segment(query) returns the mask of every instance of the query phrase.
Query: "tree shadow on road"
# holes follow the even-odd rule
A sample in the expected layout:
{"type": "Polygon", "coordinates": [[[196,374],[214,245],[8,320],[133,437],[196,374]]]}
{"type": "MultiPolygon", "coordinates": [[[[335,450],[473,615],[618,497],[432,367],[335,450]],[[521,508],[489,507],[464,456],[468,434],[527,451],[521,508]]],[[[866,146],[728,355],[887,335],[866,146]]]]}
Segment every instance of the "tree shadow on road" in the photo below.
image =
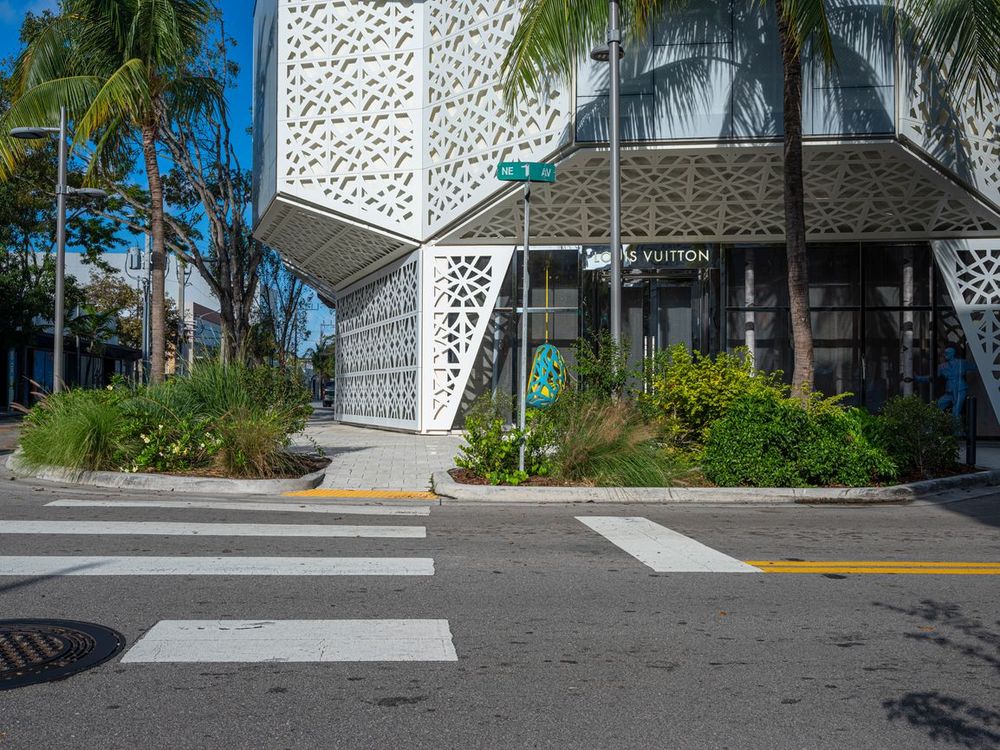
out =
{"type": "MultiPolygon", "coordinates": [[[[931,690],[906,693],[902,697],[883,701],[883,707],[891,723],[905,721],[912,727],[923,730],[932,741],[977,750],[997,750],[1000,746],[1000,710],[956,696],[931,690]]],[[[917,606],[908,608],[877,602],[874,606],[927,623],[916,633],[905,633],[904,637],[944,649],[954,659],[987,667],[1000,674],[1000,632],[965,614],[959,605],[925,599],[917,606]]]]}
{"type": "Polygon", "coordinates": [[[932,741],[948,743],[973,750],[991,750],[1000,747],[1000,713],[955,697],[935,692],[908,693],[898,700],[887,700],[882,703],[890,721],[906,721],[912,726],[925,731],[932,741]]]}

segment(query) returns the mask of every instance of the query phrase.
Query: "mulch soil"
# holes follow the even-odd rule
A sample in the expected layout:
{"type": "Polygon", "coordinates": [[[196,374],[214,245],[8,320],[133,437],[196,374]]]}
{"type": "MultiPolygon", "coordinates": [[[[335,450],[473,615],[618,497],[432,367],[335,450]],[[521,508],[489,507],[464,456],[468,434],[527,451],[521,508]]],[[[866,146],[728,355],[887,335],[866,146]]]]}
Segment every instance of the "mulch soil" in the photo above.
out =
{"type": "Polygon", "coordinates": [[[287,471],[264,477],[233,477],[221,469],[210,467],[203,467],[184,472],[163,472],[162,474],[168,476],[176,476],[206,478],[235,479],[294,479],[310,474],[326,467],[331,461],[327,458],[312,456],[293,455],[292,457],[296,462],[297,466],[287,471]]]}
{"type": "MultiPolygon", "coordinates": [[[[960,465],[949,471],[941,472],[931,478],[919,475],[912,475],[901,477],[892,485],[876,484],[872,486],[892,486],[896,484],[905,484],[922,481],[929,479],[936,479],[975,473],[983,469],[966,465],[960,465]]],[[[486,479],[467,469],[461,468],[453,468],[448,472],[454,480],[461,484],[484,486],[489,484],[486,479]]],[[[550,477],[531,477],[519,486],[556,487],[593,486],[583,482],[569,483],[550,477]]],[[[715,486],[699,474],[690,476],[688,483],[677,483],[674,487],[699,487],[710,488],[715,486]]],[[[826,489],[836,489],[845,488],[838,485],[826,489]]]]}

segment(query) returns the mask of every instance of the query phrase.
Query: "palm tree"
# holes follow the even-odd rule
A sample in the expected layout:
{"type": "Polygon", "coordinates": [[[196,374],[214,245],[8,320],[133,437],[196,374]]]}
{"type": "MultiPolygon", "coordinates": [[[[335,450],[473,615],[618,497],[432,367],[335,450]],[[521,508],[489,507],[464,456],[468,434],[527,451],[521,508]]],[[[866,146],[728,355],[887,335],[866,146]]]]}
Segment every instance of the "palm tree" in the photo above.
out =
{"type": "MultiPolygon", "coordinates": [[[[756,0],[762,7],[773,2],[783,67],[784,188],[786,250],[794,359],[792,378],[793,391],[802,398],[812,389],[814,378],[813,338],[808,293],[802,127],[802,52],[808,45],[829,68],[835,64],[831,28],[827,12],[827,0],[756,0]]],[[[503,86],[508,105],[531,91],[539,91],[546,79],[557,76],[570,80],[579,61],[585,59],[592,46],[603,41],[608,19],[608,0],[524,0],[521,21],[503,64],[503,86]]],[[[902,28],[907,29],[933,58],[952,57],[950,84],[962,88],[974,85],[978,103],[985,93],[995,95],[1000,85],[1000,0],[898,0],[896,9],[902,28]]],[[[687,3],[683,0],[622,0],[623,27],[634,38],[640,38],[654,20],[687,3]]],[[[893,0],[888,0],[887,13],[893,9],[893,0]]]]}
{"type": "Polygon", "coordinates": [[[158,383],[164,378],[166,341],[164,196],[159,161],[160,132],[166,116],[198,111],[219,101],[219,86],[212,78],[190,74],[186,68],[200,44],[213,7],[205,0],[64,0],[63,12],[38,33],[18,60],[15,99],[0,125],[0,180],[12,174],[26,150],[21,142],[4,136],[13,127],[57,122],[60,106],[66,106],[75,126],[74,145],[90,143],[93,149],[87,179],[128,169],[130,150],[137,144],[143,157],[149,192],[149,230],[152,242],[151,380],[158,383]]]}

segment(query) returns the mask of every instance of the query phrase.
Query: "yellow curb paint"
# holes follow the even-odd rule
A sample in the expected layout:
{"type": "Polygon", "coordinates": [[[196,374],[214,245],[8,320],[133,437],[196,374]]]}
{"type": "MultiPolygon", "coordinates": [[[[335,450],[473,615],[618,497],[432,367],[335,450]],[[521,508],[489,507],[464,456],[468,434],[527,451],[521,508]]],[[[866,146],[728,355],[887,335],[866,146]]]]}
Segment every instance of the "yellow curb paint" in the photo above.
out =
{"type": "Polygon", "coordinates": [[[311,490],[282,493],[287,497],[336,498],[398,499],[408,499],[437,501],[438,497],[434,493],[426,492],[415,492],[368,490],[326,489],[315,489],[311,490]]]}
{"type": "Polygon", "coordinates": [[[882,574],[905,575],[1000,575],[1000,563],[968,562],[894,561],[803,561],[771,560],[769,561],[745,561],[750,565],[759,568],[765,573],[788,574],[882,574]]]}

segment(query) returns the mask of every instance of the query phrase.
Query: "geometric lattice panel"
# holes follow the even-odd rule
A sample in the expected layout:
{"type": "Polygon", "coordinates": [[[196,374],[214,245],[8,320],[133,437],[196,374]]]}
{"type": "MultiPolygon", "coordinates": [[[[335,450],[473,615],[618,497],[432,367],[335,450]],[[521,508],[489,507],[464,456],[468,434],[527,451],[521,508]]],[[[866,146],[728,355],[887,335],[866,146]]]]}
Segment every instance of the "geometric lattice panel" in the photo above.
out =
{"type": "Polygon", "coordinates": [[[451,430],[467,383],[490,320],[514,249],[509,247],[433,248],[425,249],[425,286],[427,339],[431,342],[426,352],[424,372],[428,374],[424,387],[424,408],[423,430],[451,430]]]}
{"type": "Polygon", "coordinates": [[[419,253],[413,253],[404,260],[390,265],[376,276],[339,295],[337,302],[337,355],[336,359],[337,393],[336,418],[349,422],[383,425],[415,430],[419,430],[420,378],[420,307],[421,298],[419,253]]]}
{"type": "Polygon", "coordinates": [[[291,2],[281,7],[283,84],[278,93],[280,104],[278,142],[282,188],[291,195],[414,238],[420,231],[419,194],[422,81],[418,79],[423,48],[423,14],[420,2],[381,2],[330,0],[323,2],[291,2]]]}
{"type": "Polygon", "coordinates": [[[927,155],[977,189],[996,205],[1000,204],[1000,100],[987,98],[977,108],[973,90],[960,101],[947,84],[950,76],[946,62],[916,65],[912,56],[905,63],[900,79],[901,101],[899,129],[901,135],[913,143],[927,155]]]}
{"type": "Polygon", "coordinates": [[[507,114],[499,85],[499,69],[518,24],[519,0],[426,0],[427,27],[426,178],[425,234],[429,234],[497,190],[496,164],[507,159],[536,160],[550,155],[569,140],[571,116],[569,87],[557,81],[541,93],[520,100],[513,115],[507,114]]]}
{"type": "MultiPolygon", "coordinates": [[[[781,241],[784,237],[783,162],[780,146],[716,146],[699,148],[641,147],[624,150],[622,172],[622,232],[626,242],[781,241]]],[[[949,237],[994,234],[1000,227],[1000,216],[965,190],[927,167],[897,143],[809,145],[805,149],[807,233],[810,240],[949,237]]],[[[532,231],[535,242],[562,244],[607,242],[609,219],[607,184],[608,162],[606,153],[588,148],[574,153],[561,164],[557,183],[532,191],[532,231]]],[[[515,194],[456,229],[447,240],[458,243],[519,242],[522,222],[519,196],[515,194]]]]}
{"type": "Polygon", "coordinates": [[[958,318],[961,323],[969,349],[978,368],[995,414],[1000,420],[1000,240],[951,241],[934,243],[935,256],[958,318]]]}

